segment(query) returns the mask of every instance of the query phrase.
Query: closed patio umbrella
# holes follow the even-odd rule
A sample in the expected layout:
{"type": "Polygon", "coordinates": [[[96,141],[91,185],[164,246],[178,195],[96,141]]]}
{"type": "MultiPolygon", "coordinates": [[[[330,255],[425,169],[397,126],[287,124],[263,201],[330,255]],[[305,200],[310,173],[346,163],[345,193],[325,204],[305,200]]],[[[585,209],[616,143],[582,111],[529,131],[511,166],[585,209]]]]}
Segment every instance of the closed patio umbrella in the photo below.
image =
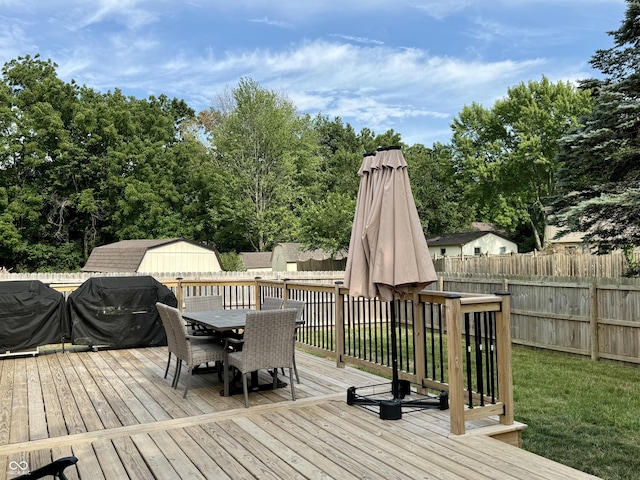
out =
{"type": "Polygon", "coordinates": [[[407,164],[399,147],[380,148],[375,154],[365,154],[359,173],[361,178],[351,236],[344,283],[352,297],[378,298],[383,302],[391,302],[391,331],[393,374],[392,389],[395,399],[399,397],[398,381],[395,308],[392,301],[395,295],[402,299],[407,299],[438,279],[436,274],[414,201],[407,172],[407,164]]]}

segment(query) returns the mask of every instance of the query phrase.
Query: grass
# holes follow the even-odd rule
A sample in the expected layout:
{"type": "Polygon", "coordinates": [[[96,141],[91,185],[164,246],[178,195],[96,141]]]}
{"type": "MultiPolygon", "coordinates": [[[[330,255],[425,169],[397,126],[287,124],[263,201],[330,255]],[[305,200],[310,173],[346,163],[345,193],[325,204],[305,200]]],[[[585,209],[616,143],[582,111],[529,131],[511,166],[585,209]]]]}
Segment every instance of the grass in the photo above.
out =
{"type": "Polygon", "coordinates": [[[595,362],[585,357],[522,347],[513,347],[513,364],[515,415],[517,420],[528,425],[523,434],[523,447],[527,450],[585,472],[607,479],[640,479],[640,458],[638,447],[640,443],[640,366],[602,360],[595,362]]]}

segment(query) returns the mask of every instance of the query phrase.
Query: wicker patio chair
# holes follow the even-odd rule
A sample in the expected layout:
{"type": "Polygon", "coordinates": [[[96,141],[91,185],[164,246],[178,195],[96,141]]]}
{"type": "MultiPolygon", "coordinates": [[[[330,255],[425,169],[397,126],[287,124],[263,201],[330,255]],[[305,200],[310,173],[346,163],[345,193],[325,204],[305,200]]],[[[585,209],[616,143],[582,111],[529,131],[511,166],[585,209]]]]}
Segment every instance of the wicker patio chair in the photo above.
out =
{"type": "Polygon", "coordinates": [[[201,296],[184,297],[184,311],[189,312],[220,310],[224,309],[223,302],[223,297],[220,295],[205,295],[201,296]]]}
{"type": "Polygon", "coordinates": [[[283,299],[276,297],[263,297],[260,307],[261,310],[268,310],[281,309],[283,304],[283,299]]]}
{"type": "MultiPolygon", "coordinates": [[[[295,388],[292,373],[293,344],[292,340],[296,325],[296,309],[280,309],[267,311],[254,311],[247,313],[244,335],[242,340],[232,338],[227,340],[224,363],[226,367],[236,367],[242,376],[245,407],[249,407],[247,376],[252,372],[262,369],[273,369],[273,389],[277,387],[277,369],[282,368],[289,368],[289,383],[293,400],[296,401],[295,388]],[[242,343],[242,351],[229,352],[229,346],[237,346],[242,343]]],[[[225,374],[224,389],[225,396],[229,395],[229,376],[225,374]]]]}
{"type": "Polygon", "coordinates": [[[224,347],[216,341],[207,341],[200,336],[194,336],[189,334],[183,318],[179,310],[173,307],[159,303],[156,304],[159,312],[163,312],[168,317],[175,336],[175,349],[174,353],[178,360],[173,385],[174,389],[178,386],[181,369],[183,361],[187,366],[188,376],[185,387],[183,398],[186,396],[191,380],[194,368],[199,365],[214,361],[219,367],[224,358],[224,347]]]}
{"type": "MultiPolygon", "coordinates": [[[[172,354],[176,352],[176,340],[175,333],[170,320],[169,313],[165,309],[160,307],[160,305],[165,305],[161,303],[157,303],[156,307],[160,316],[166,334],[167,340],[168,357],[167,364],[165,371],[164,377],[166,380],[170,366],[172,354]]],[[[177,374],[177,366],[178,360],[176,360],[176,376],[177,374]]],[[[174,383],[175,381],[175,375],[174,377],[174,383]]]]}
{"type": "Polygon", "coordinates": [[[296,309],[296,327],[293,340],[294,342],[293,365],[293,368],[297,383],[300,384],[299,376],[295,360],[295,343],[297,340],[297,333],[298,329],[301,325],[302,318],[305,310],[306,304],[304,301],[289,299],[287,299],[285,303],[284,308],[292,308],[296,309]]]}
{"type": "MultiPolygon", "coordinates": [[[[201,296],[184,297],[184,312],[194,312],[218,310],[224,309],[223,298],[221,295],[205,295],[201,296]]],[[[195,335],[220,336],[218,333],[203,326],[195,323],[188,323],[191,334],[195,335]]]]}

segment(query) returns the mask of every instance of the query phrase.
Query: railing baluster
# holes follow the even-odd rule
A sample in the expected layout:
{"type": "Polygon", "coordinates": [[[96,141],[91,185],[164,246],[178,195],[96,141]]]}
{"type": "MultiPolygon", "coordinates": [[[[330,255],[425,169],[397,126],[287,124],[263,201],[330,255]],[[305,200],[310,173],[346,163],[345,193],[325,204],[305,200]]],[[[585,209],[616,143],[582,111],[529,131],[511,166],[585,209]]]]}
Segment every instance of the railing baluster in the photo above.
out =
{"type": "Polygon", "coordinates": [[[467,382],[467,386],[469,398],[468,404],[469,408],[473,408],[472,368],[471,352],[470,329],[470,325],[469,314],[465,312],[464,316],[465,334],[465,344],[466,364],[467,382]]]}
{"type": "Polygon", "coordinates": [[[476,353],[475,358],[476,380],[476,384],[480,398],[480,406],[484,406],[484,390],[483,367],[483,360],[482,331],[480,319],[480,312],[474,312],[474,341],[476,353]]]}

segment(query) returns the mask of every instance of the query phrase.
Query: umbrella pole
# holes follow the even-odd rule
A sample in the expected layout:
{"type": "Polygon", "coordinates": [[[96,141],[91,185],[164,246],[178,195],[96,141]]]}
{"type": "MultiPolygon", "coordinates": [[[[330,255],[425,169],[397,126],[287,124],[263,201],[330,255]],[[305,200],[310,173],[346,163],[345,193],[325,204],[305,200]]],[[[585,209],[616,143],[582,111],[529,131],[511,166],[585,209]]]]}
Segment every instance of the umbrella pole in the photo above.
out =
{"type": "Polygon", "coordinates": [[[391,335],[392,367],[392,391],[393,399],[396,400],[401,399],[399,378],[398,371],[398,357],[397,346],[396,321],[395,300],[392,300],[390,305],[391,327],[391,335]]]}

